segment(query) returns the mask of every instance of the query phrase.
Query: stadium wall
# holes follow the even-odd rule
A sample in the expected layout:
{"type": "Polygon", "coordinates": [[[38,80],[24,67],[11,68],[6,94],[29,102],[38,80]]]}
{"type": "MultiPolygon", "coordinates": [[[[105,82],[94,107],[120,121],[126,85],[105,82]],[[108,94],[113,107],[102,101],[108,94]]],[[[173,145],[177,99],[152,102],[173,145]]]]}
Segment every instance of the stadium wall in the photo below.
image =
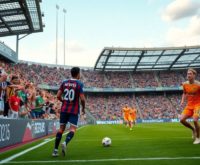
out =
{"type": "MultiPolygon", "coordinates": [[[[172,122],[180,122],[180,119],[176,118],[174,119],[137,119],[136,123],[157,123],[172,122]]],[[[102,121],[98,120],[97,119],[96,124],[123,124],[123,120],[118,120],[106,121],[102,121]]],[[[188,122],[192,122],[194,120],[192,119],[187,119],[188,122]]]]}
{"type": "MultiPolygon", "coordinates": [[[[178,87],[158,87],[154,88],[150,87],[144,88],[95,88],[97,87],[84,88],[84,92],[88,92],[90,93],[95,92],[95,93],[97,92],[102,93],[100,92],[104,93],[106,92],[107,93],[117,93],[115,92],[121,93],[128,92],[132,93],[147,92],[168,92],[181,91],[183,90],[181,86],[176,86],[178,87]]],[[[39,84],[38,87],[39,88],[47,90],[51,90],[56,91],[60,88],[57,86],[51,86],[43,84],[39,84]]]]}
{"type": "Polygon", "coordinates": [[[17,144],[30,141],[35,139],[49,135],[55,133],[59,128],[59,121],[45,120],[34,120],[17,119],[19,120],[11,119],[2,119],[4,120],[0,120],[0,148],[1,148],[17,144]]]}

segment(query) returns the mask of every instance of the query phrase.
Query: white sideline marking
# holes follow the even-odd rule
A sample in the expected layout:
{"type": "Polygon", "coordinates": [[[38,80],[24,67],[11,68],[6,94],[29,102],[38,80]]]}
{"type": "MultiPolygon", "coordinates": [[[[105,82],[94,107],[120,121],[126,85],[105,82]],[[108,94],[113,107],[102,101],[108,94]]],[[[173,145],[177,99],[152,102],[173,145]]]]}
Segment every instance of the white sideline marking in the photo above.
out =
{"type": "Polygon", "coordinates": [[[200,157],[156,157],[154,158],[130,158],[114,159],[100,159],[84,160],[59,160],[43,161],[12,161],[8,163],[13,164],[19,164],[24,163],[22,164],[37,163],[79,163],[83,162],[81,163],[94,162],[105,162],[126,161],[146,161],[163,160],[189,160],[200,159],[200,157]]]}
{"type": "MultiPolygon", "coordinates": [[[[0,161],[0,164],[9,163],[7,162],[11,163],[9,162],[14,159],[27,153],[30,151],[31,151],[42,146],[51,141],[55,140],[55,137],[51,139],[47,138],[48,139],[50,140],[48,140],[43,142],[33,147],[27,149],[14,155],[9,157],[5,159],[0,161]]],[[[83,126],[77,129],[78,130],[79,130],[84,127],[86,126],[83,126]]],[[[65,134],[64,132],[64,135],[68,133],[67,131],[65,134]]]]}

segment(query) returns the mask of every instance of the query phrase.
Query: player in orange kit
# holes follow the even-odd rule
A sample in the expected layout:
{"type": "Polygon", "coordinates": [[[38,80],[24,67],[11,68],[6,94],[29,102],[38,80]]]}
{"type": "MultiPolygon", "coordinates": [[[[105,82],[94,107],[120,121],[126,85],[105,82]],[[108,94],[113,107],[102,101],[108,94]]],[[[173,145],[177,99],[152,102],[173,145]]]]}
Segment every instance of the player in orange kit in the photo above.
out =
{"type": "Polygon", "coordinates": [[[134,108],[133,107],[130,111],[131,121],[134,126],[136,123],[136,109],[134,108]]]}
{"type": "Polygon", "coordinates": [[[182,106],[183,104],[185,99],[187,100],[187,104],[181,115],[180,120],[181,123],[186,127],[192,130],[193,134],[193,138],[196,140],[192,143],[195,144],[200,144],[199,132],[200,128],[198,122],[199,117],[200,113],[200,82],[196,81],[195,79],[197,72],[193,69],[188,69],[187,73],[187,77],[188,81],[184,82],[183,85],[183,93],[181,103],[182,106]],[[188,122],[186,120],[191,117],[192,117],[194,122],[194,127],[188,122]]]}
{"type": "Polygon", "coordinates": [[[124,121],[125,122],[127,127],[129,126],[130,130],[132,128],[131,123],[130,110],[130,109],[127,105],[122,109],[124,121]]]}

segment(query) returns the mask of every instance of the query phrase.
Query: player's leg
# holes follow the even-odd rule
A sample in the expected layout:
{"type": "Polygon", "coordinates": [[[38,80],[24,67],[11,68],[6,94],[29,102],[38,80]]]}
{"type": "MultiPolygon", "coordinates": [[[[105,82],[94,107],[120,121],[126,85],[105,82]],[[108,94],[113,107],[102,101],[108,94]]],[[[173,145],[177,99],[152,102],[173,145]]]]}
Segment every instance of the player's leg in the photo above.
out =
{"type": "Polygon", "coordinates": [[[180,122],[186,127],[192,130],[194,135],[195,131],[195,130],[193,126],[188,122],[186,120],[192,116],[194,114],[190,114],[192,113],[186,109],[185,109],[181,115],[180,118],[180,122]]]}
{"type": "Polygon", "coordinates": [[[70,114],[69,119],[70,126],[69,131],[64,142],[62,144],[62,152],[63,156],[65,156],[66,150],[66,148],[68,144],[72,139],[73,138],[75,133],[78,126],[78,123],[79,115],[70,114]]]}
{"type": "Polygon", "coordinates": [[[62,134],[63,134],[66,127],[67,119],[66,113],[61,113],[60,116],[60,128],[56,135],[55,142],[54,150],[52,154],[52,156],[56,157],[57,155],[58,157],[58,149],[60,142],[62,138],[62,134]]]}
{"type": "Polygon", "coordinates": [[[198,123],[198,119],[194,119],[194,124],[195,128],[196,136],[195,140],[193,144],[200,144],[200,140],[199,135],[200,128],[198,123]]]}
{"type": "Polygon", "coordinates": [[[136,117],[133,117],[133,125],[136,125],[136,117]]]}
{"type": "Polygon", "coordinates": [[[4,106],[4,101],[2,100],[0,100],[0,118],[3,118],[4,106]]]}
{"type": "Polygon", "coordinates": [[[77,128],[78,127],[72,124],[70,124],[69,132],[66,137],[66,139],[64,143],[67,145],[72,139],[76,131],[77,128]]]}
{"type": "Polygon", "coordinates": [[[124,119],[124,124],[127,128],[128,126],[128,121],[125,117],[124,119]]]}
{"type": "Polygon", "coordinates": [[[67,124],[64,124],[60,125],[60,128],[56,135],[55,142],[54,150],[52,154],[52,156],[56,157],[57,155],[58,157],[58,149],[60,142],[62,138],[62,135],[65,129],[66,125],[67,124]]]}
{"type": "Polygon", "coordinates": [[[198,122],[200,111],[200,107],[198,107],[194,110],[193,121],[194,119],[194,124],[195,128],[196,136],[195,140],[193,144],[200,144],[200,134],[199,130],[200,132],[200,127],[198,122]]]}
{"type": "Polygon", "coordinates": [[[133,121],[131,115],[128,116],[129,129],[132,130],[133,124],[132,123],[133,121]]]}
{"type": "Polygon", "coordinates": [[[124,116],[124,123],[127,128],[129,124],[128,125],[128,120],[127,116],[124,116]]]}
{"type": "Polygon", "coordinates": [[[129,122],[129,127],[131,131],[133,126],[133,121],[131,119],[129,122]]]}

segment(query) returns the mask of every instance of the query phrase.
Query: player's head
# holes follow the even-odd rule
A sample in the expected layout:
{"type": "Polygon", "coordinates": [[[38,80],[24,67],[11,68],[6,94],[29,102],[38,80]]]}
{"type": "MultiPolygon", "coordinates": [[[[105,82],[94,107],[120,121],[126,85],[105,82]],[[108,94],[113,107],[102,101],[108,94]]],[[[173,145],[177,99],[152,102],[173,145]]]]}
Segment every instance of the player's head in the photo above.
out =
{"type": "Polygon", "coordinates": [[[194,80],[197,74],[196,70],[195,70],[191,68],[189,68],[187,72],[187,78],[189,81],[194,80]]]}
{"type": "Polygon", "coordinates": [[[41,90],[38,92],[41,97],[43,97],[45,94],[46,93],[42,90],[41,90]]]}
{"type": "Polygon", "coordinates": [[[13,75],[11,79],[11,82],[16,85],[16,84],[20,84],[20,80],[18,76],[14,75],[13,75]]]}
{"type": "Polygon", "coordinates": [[[6,72],[2,72],[0,77],[1,79],[1,81],[6,81],[7,79],[7,73],[6,72]]]}
{"type": "Polygon", "coordinates": [[[78,67],[73,67],[71,70],[71,75],[73,78],[80,79],[80,68],[78,67]]]}

